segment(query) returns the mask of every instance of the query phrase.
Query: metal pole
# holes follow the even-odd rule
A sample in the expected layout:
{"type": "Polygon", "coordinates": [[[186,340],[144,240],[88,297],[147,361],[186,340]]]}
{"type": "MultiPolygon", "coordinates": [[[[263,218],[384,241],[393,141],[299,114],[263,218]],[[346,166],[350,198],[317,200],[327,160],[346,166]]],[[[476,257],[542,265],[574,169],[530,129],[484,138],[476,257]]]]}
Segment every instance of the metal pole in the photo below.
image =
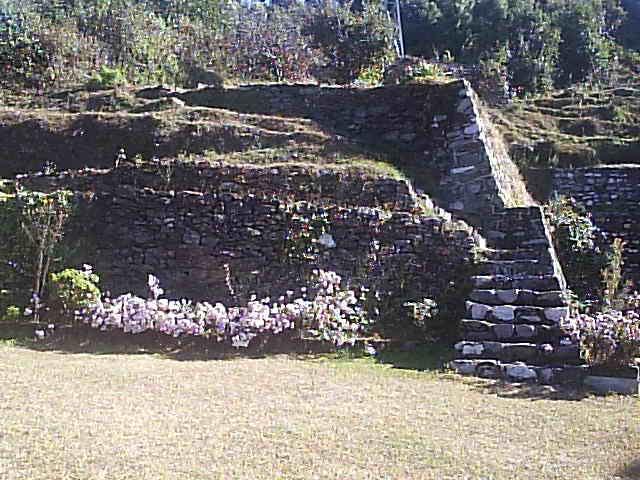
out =
{"type": "Polygon", "coordinates": [[[402,59],[405,55],[405,52],[402,23],[400,5],[400,0],[395,0],[396,18],[396,25],[398,33],[400,56],[402,59]]]}

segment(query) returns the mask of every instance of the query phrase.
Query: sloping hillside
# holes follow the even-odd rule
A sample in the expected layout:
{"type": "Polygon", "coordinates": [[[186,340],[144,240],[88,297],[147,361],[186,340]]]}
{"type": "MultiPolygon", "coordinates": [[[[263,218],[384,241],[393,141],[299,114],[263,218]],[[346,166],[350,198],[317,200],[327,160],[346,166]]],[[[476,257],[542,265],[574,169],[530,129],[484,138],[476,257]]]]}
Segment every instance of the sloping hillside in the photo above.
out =
{"type": "Polygon", "coordinates": [[[640,162],[640,75],[628,73],[599,88],[576,87],[552,92],[546,95],[527,99],[520,99],[505,107],[492,109],[493,118],[510,144],[513,157],[521,166],[546,167],[550,166],[573,167],[598,164],[633,163],[640,162]]]}

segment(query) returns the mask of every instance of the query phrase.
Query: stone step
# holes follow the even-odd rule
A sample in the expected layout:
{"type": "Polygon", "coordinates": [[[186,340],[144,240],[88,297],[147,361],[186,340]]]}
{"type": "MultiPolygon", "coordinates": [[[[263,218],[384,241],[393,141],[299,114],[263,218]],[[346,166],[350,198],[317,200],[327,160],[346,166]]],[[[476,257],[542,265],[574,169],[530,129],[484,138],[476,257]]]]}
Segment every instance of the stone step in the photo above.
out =
{"type": "Polygon", "coordinates": [[[475,289],[469,294],[469,299],[474,302],[490,305],[527,305],[543,307],[555,307],[566,306],[567,304],[564,292],[560,290],[555,290],[540,292],[524,289],[475,289]]]}
{"type": "Polygon", "coordinates": [[[459,359],[450,362],[448,366],[457,373],[464,375],[472,375],[484,378],[502,379],[513,382],[533,382],[547,385],[562,384],[581,384],[588,373],[588,368],[584,365],[567,365],[562,363],[540,367],[527,364],[523,362],[505,363],[496,360],[476,359],[459,359]]]}
{"type": "Polygon", "coordinates": [[[553,345],[557,345],[570,338],[570,334],[560,327],[556,326],[537,324],[522,324],[496,323],[482,320],[462,319],[460,325],[462,338],[471,341],[498,341],[508,343],[528,342],[541,343],[549,343],[553,345]]]}
{"type": "Polygon", "coordinates": [[[459,359],[491,359],[506,362],[523,361],[535,365],[545,365],[560,362],[567,364],[581,363],[579,344],[553,345],[549,343],[515,342],[481,341],[482,342],[463,340],[454,345],[459,359]]]}
{"type": "Polygon", "coordinates": [[[530,306],[508,305],[489,305],[466,300],[466,310],[468,318],[475,320],[488,320],[497,323],[543,324],[555,325],[559,325],[569,317],[569,309],[567,306],[557,307],[544,307],[530,306]]]}
{"type": "Polygon", "coordinates": [[[528,275],[524,274],[511,276],[505,275],[477,275],[471,277],[473,284],[476,289],[520,289],[537,291],[538,292],[563,290],[560,280],[555,275],[528,275]]]}
{"type": "Polygon", "coordinates": [[[538,248],[504,249],[487,249],[481,252],[489,260],[498,261],[529,260],[536,260],[551,261],[551,256],[548,248],[542,246],[538,248]]]}
{"type": "Polygon", "coordinates": [[[538,260],[509,260],[495,261],[489,260],[481,263],[478,268],[479,275],[500,275],[504,276],[527,275],[552,275],[554,272],[553,264],[550,262],[542,262],[538,260]]]}

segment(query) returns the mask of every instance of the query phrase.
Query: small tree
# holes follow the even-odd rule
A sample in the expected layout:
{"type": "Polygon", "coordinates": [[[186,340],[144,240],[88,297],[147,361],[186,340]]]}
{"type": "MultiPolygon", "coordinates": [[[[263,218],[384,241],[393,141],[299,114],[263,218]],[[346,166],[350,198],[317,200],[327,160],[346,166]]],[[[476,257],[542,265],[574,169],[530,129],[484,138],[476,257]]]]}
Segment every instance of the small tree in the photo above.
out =
{"type": "Polygon", "coordinates": [[[71,212],[71,192],[64,190],[56,191],[48,194],[44,193],[19,190],[16,197],[21,214],[20,226],[34,252],[33,267],[34,272],[32,294],[34,320],[39,321],[41,302],[46,284],[49,270],[54,254],[55,248],[63,236],[65,223],[71,212]]]}

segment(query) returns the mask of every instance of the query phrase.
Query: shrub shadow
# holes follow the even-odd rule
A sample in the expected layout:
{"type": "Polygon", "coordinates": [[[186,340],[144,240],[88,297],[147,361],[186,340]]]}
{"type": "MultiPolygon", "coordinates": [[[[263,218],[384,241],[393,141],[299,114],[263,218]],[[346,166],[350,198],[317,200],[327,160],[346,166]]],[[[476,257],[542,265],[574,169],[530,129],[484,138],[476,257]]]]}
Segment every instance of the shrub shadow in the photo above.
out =
{"type": "Polygon", "coordinates": [[[580,401],[591,395],[588,391],[575,384],[544,385],[529,383],[513,383],[502,381],[486,381],[472,383],[472,388],[484,394],[493,394],[501,398],[512,399],[528,399],[533,401],[542,400],[580,401]]]}
{"type": "Polygon", "coordinates": [[[381,364],[390,366],[395,369],[436,372],[437,371],[444,371],[446,365],[453,357],[453,349],[448,345],[432,343],[419,345],[414,345],[410,343],[403,344],[391,345],[376,355],[376,361],[381,364]]]}
{"type": "MultiPolygon", "coordinates": [[[[224,360],[238,358],[264,358],[275,355],[288,355],[301,360],[312,360],[320,357],[350,360],[368,356],[360,342],[352,348],[336,351],[332,343],[313,340],[302,340],[285,335],[257,338],[246,348],[237,349],[228,344],[200,337],[175,338],[158,332],[146,332],[134,335],[117,330],[103,332],[84,325],[69,325],[57,327],[55,331],[46,335],[44,339],[36,339],[34,332],[38,329],[46,331],[41,325],[21,323],[0,325],[0,341],[8,341],[14,345],[36,351],[69,354],[115,355],[157,355],[169,359],[183,361],[224,360]]],[[[415,344],[411,342],[385,341],[374,344],[377,352],[374,356],[376,363],[390,366],[395,369],[436,372],[444,370],[446,364],[452,357],[452,348],[443,344],[415,344]]]]}
{"type": "Polygon", "coordinates": [[[623,468],[616,472],[615,477],[621,480],[636,480],[640,479],[640,458],[625,464],[623,468]]]}
{"type": "Polygon", "coordinates": [[[57,327],[55,331],[46,335],[43,339],[35,339],[35,329],[46,330],[34,324],[25,324],[7,325],[0,325],[0,340],[8,341],[19,347],[42,352],[53,352],[66,354],[119,355],[157,355],[167,359],[183,361],[223,360],[237,358],[264,358],[270,355],[285,354],[305,355],[327,353],[331,351],[331,346],[325,343],[316,341],[301,341],[286,337],[257,338],[246,348],[237,349],[228,344],[200,337],[176,338],[157,332],[146,332],[134,335],[117,330],[103,332],[84,325],[76,326],[69,325],[57,327]]]}

